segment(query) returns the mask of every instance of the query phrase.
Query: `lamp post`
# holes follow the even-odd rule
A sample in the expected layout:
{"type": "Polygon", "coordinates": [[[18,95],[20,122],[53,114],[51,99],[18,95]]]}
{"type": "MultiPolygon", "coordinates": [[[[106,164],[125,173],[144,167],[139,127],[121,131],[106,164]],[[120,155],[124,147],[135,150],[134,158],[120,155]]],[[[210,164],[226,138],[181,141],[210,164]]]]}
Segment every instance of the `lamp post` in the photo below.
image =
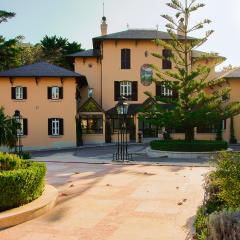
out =
{"type": "Polygon", "coordinates": [[[21,128],[23,127],[21,123],[22,118],[19,110],[15,110],[13,117],[14,117],[16,121],[20,124],[20,128],[17,131],[17,140],[15,148],[15,152],[19,154],[17,155],[21,155],[22,154],[22,150],[23,146],[22,147],[22,142],[21,138],[23,129],[21,128]]]}
{"type": "Polygon", "coordinates": [[[113,161],[124,161],[132,159],[132,155],[128,153],[128,138],[127,129],[126,118],[128,111],[128,103],[126,102],[126,98],[122,97],[118,102],[116,106],[116,110],[117,110],[119,126],[118,129],[118,136],[117,149],[117,153],[113,154],[113,161]]]}

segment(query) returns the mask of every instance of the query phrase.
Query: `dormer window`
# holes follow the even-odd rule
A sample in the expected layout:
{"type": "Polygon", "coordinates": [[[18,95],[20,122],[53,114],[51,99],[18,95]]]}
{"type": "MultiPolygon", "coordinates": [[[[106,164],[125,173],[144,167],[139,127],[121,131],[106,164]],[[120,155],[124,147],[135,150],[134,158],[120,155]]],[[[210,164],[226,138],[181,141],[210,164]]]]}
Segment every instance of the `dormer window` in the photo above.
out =
{"type": "Polygon", "coordinates": [[[130,69],[131,67],[131,50],[129,49],[121,49],[121,69],[130,69]]]}

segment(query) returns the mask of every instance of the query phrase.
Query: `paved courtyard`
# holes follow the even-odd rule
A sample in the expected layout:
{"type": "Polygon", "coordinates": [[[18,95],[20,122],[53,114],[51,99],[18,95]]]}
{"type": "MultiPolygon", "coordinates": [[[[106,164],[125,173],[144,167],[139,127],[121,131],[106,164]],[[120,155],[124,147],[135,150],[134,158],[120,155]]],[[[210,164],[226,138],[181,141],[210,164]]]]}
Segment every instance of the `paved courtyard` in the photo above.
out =
{"type": "Polygon", "coordinates": [[[202,185],[204,176],[210,168],[201,167],[155,166],[131,165],[126,165],[70,163],[53,163],[47,163],[48,168],[47,181],[59,189],[59,198],[56,206],[52,211],[45,215],[33,220],[0,232],[0,240],[7,240],[123,240],[177,240],[186,239],[191,228],[192,223],[197,207],[201,202],[203,198],[203,192],[202,185]]]}

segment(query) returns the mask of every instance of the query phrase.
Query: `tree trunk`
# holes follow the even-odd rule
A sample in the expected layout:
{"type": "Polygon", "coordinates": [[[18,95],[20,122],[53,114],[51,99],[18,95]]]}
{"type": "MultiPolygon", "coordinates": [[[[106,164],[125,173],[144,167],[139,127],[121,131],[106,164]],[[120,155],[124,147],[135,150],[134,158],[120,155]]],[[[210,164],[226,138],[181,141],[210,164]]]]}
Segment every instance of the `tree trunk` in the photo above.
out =
{"type": "Polygon", "coordinates": [[[193,141],[194,139],[194,128],[192,127],[188,127],[190,128],[186,128],[185,131],[185,141],[193,141]]]}

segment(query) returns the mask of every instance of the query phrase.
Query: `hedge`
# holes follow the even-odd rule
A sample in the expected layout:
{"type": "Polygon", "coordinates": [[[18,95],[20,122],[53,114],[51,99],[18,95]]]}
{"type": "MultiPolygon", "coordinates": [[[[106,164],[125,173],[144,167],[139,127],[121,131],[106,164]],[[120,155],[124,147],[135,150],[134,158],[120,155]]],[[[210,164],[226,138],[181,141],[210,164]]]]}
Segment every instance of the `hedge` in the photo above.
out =
{"type": "Polygon", "coordinates": [[[17,207],[28,203],[39,197],[42,193],[44,189],[44,180],[46,172],[46,167],[44,163],[39,163],[27,160],[24,160],[15,155],[10,154],[6,154],[0,153],[0,211],[2,211],[17,207]]]}
{"type": "Polygon", "coordinates": [[[187,152],[207,152],[225,150],[228,148],[228,143],[224,141],[213,141],[197,140],[193,141],[175,140],[155,140],[150,143],[151,148],[154,150],[168,151],[187,152]]]}

